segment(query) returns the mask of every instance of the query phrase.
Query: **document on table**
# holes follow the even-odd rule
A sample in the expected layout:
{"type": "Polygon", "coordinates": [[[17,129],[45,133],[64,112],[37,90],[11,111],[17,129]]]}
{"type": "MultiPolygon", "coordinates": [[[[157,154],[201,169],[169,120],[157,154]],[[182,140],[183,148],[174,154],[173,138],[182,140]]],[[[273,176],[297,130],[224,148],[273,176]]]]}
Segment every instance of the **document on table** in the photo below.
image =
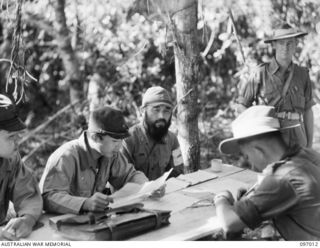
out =
{"type": "Polygon", "coordinates": [[[137,189],[137,184],[132,188],[132,184],[128,185],[130,186],[125,186],[117,192],[115,192],[112,196],[115,202],[109,205],[112,208],[117,208],[131,204],[138,203],[142,201],[151,195],[152,193],[160,188],[165,185],[165,182],[168,177],[173,169],[172,167],[170,170],[165,173],[160,177],[156,180],[147,182],[137,189]]]}
{"type": "Polygon", "coordinates": [[[199,170],[197,171],[192,173],[180,175],[176,178],[178,179],[189,183],[189,186],[193,185],[210,180],[218,177],[218,175],[213,173],[207,172],[203,170],[199,170]]]}

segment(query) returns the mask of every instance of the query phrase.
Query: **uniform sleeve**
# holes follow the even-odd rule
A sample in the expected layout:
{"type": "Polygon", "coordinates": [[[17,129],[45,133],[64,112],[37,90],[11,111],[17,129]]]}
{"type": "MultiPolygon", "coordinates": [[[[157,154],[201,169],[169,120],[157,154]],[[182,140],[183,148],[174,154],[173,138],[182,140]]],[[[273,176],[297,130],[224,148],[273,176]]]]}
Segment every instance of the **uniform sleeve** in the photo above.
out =
{"type": "Polygon", "coordinates": [[[118,153],[118,155],[114,160],[112,163],[111,168],[111,175],[109,181],[112,186],[117,190],[124,186],[127,182],[130,182],[139,184],[143,184],[143,183],[148,181],[147,177],[142,172],[135,170],[135,169],[132,164],[128,162],[124,155],[122,153],[118,153]]]}
{"type": "Polygon", "coordinates": [[[16,213],[18,213],[18,216],[29,215],[33,217],[36,222],[39,218],[42,212],[43,203],[38,184],[36,180],[29,169],[25,167],[25,166],[21,160],[19,153],[13,160],[14,165],[16,169],[14,176],[11,181],[10,194],[10,199],[13,203],[16,213]]]}
{"type": "Polygon", "coordinates": [[[242,80],[239,84],[239,94],[236,100],[237,103],[243,105],[248,108],[248,107],[252,106],[252,105],[254,101],[257,97],[259,89],[259,86],[261,82],[261,77],[262,71],[261,73],[262,68],[258,68],[253,72],[251,73],[250,77],[246,80],[242,80]]]}
{"type": "Polygon", "coordinates": [[[295,205],[298,201],[298,197],[293,187],[288,180],[284,179],[278,179],[273,176],[267,176],[261,183],[257,189],[252,196],[246,197],[235,203],[235,211],[246,225],[252,229],[260,225],[262,221],[273,218],[284,213],[286,211],[295,205]]]}
{"type": "Polygon", "coordinates": [[[126,158],[128,162],[134,164],[133,153],[134,155],[134,139],[132,135],[131,136],[123,140],[121,151],[121,152],[126,158]]]}
{"type": "Polygon", "coordinates": [[[306,68],[307,85],[306,83],[305,94],[305,108],[306,110],[311,108],[314,104],[315,106],[315,102],[313,98],[313,87],[312,87],[313,85],[310,79],[309,74],[307,69],[306,68]]]}
{"type": "Polygon", "coordinates": [[[56,153],[53,153],[48,160],[45,170],[40,182],[40,187],[44,201],[44,208],[47,212],[60,213],[72,213],[77,214],[79,213],[84,202],[88,198],[76,196],[72,196],[71,193],[72,178],[76,172],[76,159],[70,153],[65,154],[58,158],[56,153]]]}

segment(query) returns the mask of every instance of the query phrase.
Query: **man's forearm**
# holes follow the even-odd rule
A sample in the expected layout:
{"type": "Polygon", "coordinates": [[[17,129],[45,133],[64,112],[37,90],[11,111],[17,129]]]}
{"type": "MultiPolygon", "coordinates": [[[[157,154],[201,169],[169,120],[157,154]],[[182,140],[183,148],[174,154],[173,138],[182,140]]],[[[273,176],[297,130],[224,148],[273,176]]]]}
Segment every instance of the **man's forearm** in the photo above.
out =
{"type": "Polygon", "coordinates": [[[58,213],[62,214],[69,213],[77,214],[80,213],[82,207],[84,202],[87,198],[85,197],[72,196],[64,192],[49,192],[45,194],[43,194],[44,206],[44,210],[51,213],[58,213]]]}

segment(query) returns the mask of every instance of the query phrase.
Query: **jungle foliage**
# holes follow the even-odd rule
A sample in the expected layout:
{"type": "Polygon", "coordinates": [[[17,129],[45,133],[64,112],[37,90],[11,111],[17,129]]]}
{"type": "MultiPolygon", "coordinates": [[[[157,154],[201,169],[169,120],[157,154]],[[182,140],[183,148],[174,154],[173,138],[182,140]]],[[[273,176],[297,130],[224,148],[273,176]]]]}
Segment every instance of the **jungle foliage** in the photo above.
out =
{"type": "MultiPolygon", "coordinates": [[[[29,129],[22,141],[22,152],[30,167],[36,170],[39,177],[48,155],[60,144],[77,136],[86,126],[88,107],[83,96],[76,104],[70,105],[70,87],[74,86],[84,96],[97,59],[103,57],[108,61],[108,68],[105,74],[108,90],[112,103],[123,110],[132,125],[138,119],[137,108],[141,103],[141,95],[151,85],[160,85],[170,90],[175,97],[175,75],[173,47],[174,40],[170,32],[170,24],[163,22],[156,10],[149,9],[151,0],[93,0],[89,1],[85,0],[6,0],[1,2],[0,47],[0,91],[12,93],[19,103],[21,113],[29,129]],[[65,65],[65,60],[72,59],[73,54],[77,64],[77,75],[70,74],[65,65]],[[65,54],[60,44],[70,40],[69,53],[65,54]],[[59,30],[65,21],[66,32],[64,37],[59,30]],[[65,19],[57,20],[59,11],[64,11],[65,19]]],[[[198,36],[200,47],[200,64],[198,86],[199,120],[202,162],[205,166],[207,159],[217,156],[217,145],[221,139],[230,134],[227,127],[233,116],[232,104],[237,94],[237,86],[240,80],[246,80],[247,73],[252,67],[271,58],[273,49],[262,40],[272,34],[272,28],[284,21],[309,33],[301,42],[295,59],[300,64],[309,67],[311,78],[315,84],[315,95],[319,100],[320,58],[320,2],[316,0],[198,0],[198,36]],[[234,19],[234,24],[230,19],[230,9],[234,19]],[[234,35],[233,23],[237,31],[237,37],[234,35]],[[240,48],[237,38],[241,44],[240,48]]]]}

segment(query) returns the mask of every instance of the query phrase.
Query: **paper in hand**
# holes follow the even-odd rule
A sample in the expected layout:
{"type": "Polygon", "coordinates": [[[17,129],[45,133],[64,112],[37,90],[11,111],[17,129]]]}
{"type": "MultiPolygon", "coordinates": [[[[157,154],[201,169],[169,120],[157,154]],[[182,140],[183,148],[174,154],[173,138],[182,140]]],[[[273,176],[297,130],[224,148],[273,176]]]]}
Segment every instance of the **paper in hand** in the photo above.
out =
{"type": "Polygon", "coordinates": [[[156,180],[147,182],[142,185],[139,191],[129,196],[125,197],[120,197],[117,199],[115,198],[113,203],[109,205],[112,208],[117,208],[131,204],[138,203],[142,201],[146,198],[150,196],[152,193],[160,188],[164,185],[166,180],[170,174],[173,169],[171,168],[170,170],[157,179],[156,180]]]}

